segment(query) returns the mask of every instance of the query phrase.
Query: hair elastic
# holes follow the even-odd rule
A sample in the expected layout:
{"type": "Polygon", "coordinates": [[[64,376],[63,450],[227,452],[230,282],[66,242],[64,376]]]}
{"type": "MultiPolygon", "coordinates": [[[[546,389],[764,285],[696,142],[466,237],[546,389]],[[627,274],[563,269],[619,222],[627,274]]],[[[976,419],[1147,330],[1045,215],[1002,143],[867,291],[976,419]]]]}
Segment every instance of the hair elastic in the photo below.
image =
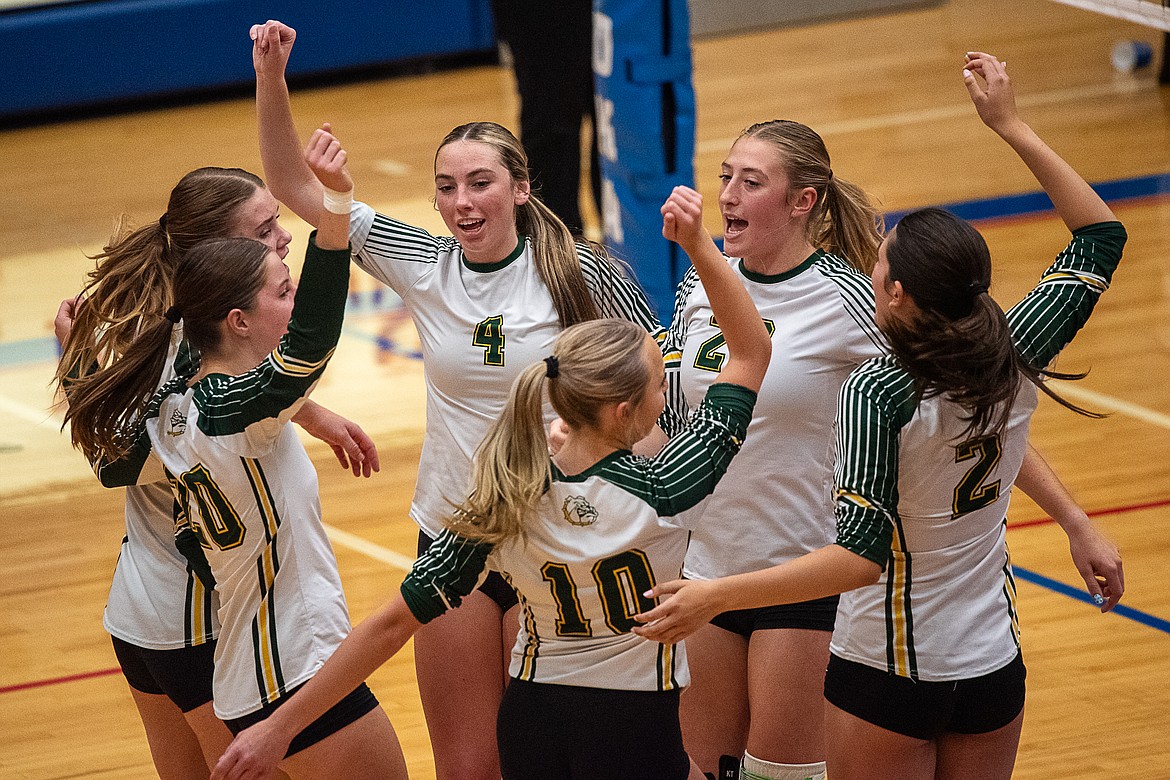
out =
{"type": "Polygon", "coordinates": [[[986,283],[978,281],[972,281],[969,285],[969,290],[973,298],[974,297],[989,292],[989,285],[986,283]]]}
{"type": "Polygon", "coordinates": [[[163,230],[164,234],[167,230],[167,215],[164,211],[164,214],[160,216],[158,222],[159,228],[163,230]]]}
{"type": "Polygon", "coordinates": [[[550,379],[558,378],[559,374],[559,363],[558,359],[555,355],[544,358],[544,361],[546,365],[546,377],[550,379]]]}
{"type": "Polygon", "coordinates": [[[173,324],[178,324],[182,318],[179,310],[174,306],[170,306],[164,314],[164,317],[173,324]]]}

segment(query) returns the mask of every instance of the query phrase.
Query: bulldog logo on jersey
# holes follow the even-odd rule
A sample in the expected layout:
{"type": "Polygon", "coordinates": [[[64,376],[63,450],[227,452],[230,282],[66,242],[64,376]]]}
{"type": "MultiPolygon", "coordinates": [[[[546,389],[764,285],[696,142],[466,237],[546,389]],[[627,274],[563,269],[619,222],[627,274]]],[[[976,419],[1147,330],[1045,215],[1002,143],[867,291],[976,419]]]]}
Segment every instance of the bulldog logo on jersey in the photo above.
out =
{"type": "Polygon", "coordinates": [[[562,510],[565,520],[572,525],[582,527],[589,526],[596,522],[598,515],[597,511],[583,496],[568,496],[563,503],[562,510]]]}
{"type": "Polygon", "coordinates": [[[166,434],[172,437],[176,437],[185,433],[187,425],[186,417],[177,410],[172,413],[170,420],[170,429],[166,434]]]}

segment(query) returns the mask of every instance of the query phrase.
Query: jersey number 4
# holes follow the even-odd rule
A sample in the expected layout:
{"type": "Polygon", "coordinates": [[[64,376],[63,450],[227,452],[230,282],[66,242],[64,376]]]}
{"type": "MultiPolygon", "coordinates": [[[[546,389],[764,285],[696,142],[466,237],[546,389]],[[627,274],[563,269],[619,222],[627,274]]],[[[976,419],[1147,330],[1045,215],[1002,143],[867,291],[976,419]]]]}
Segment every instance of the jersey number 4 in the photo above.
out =
{"type": "Polygon", "coordinates": [[[473,345],[484,349],[484,365],[493,366],[504,366],[505,337],[503,329],[503,315],[497,315],[488,318],[476,324],[472,341],[473,345]]]}
{"type": "Polygon", "coordinates": [[[1000,459],[1002,450],[999,435],[993,435],[971,439],[956,446],[955,463],[976,459],[954,490],[952,519],[986,507],[998,500],[1001,484],[999,480],[989,483],[985,483],[1000,459]]]}
{"type": "MultiPolygon", "coordinates": [[[[605,623],[614,634],[627,634],[637,623],[632,616],[653,608],[655,602],[642,594],[654,586],[655,582],[646,553],[633,549],[597,561],[592,568],[592,575],[597,587],[604,614],[605,623]]],[[[557,636],[593,637],[590,619],[585,617],[574,580],[567,564],[547,561],[541,569],[542,577],[551,584],[552,594],[558,609],[557,636]]]]}
{"type": "MultiPolygon", "coordinates": [[[[725,339],[722,333],[718,332],[701,344],[695,358],[694,365],[696,369],[716,372],[720,372],[727,356],[720,351],[725,345],[725,339]]],[[[770,337],[775,331],[774,321],[767,319],[763,320],[770,337]]],[[[711,326],[718,327],[715,317],[711,316],[709,322],[711,326]]]]}

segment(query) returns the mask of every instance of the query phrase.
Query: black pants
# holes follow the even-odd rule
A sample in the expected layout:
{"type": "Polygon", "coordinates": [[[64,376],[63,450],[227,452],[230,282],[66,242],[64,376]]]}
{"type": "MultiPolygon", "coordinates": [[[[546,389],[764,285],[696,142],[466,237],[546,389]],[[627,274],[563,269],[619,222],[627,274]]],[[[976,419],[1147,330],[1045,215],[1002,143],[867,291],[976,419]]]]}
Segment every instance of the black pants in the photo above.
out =
{"type": "MultiPolygon", "coordinates": [[[[511,49],[521,106],[520,137],[528,158],[534,188],[540,198],[576,234],[582,227],[579,199],[581,161],[580,136],[583,119],[593,119],[592,28],[592,0],[492,0],[498,35],[511,49]]],[[[600,203],[600,172],[597,157],[597,136],[595,128],[592,135],[591,188],[595,202],[600,203]]]]}

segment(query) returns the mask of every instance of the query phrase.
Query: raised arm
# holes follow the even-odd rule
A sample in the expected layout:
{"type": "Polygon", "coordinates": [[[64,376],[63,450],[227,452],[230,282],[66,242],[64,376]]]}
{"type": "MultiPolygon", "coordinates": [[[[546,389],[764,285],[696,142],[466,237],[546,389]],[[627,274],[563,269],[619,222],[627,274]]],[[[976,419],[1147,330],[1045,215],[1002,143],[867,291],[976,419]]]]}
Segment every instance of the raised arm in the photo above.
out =
{"type": "Polygon", "coordinates": [[[771,339],[754,304],[735,271],[715,245],[702,223],[702,196],[690,187],[677,186],[662,207],[664,237],[679,244],[688,255],[701,280],[726,343],[728,358],[719,375],[719,381],[740,385],[758,392],[771,357],[771,339]]]}
{"type": "Polygon", "coordinates": [[[1056,211],[1071,231],[1092,224],[1116,220],[1113,212],[1078,173],[1043,141],[1018,115],[1013,89],[1006,73],[1006,64],[991,55],[980,52],[968,52],[963,73],[967,89],[981,120],[1009,144],[1031,171],[1052,201],[1056,211]]]}
{"type": "Polygon", "coordinates": [[[261,157],[266,181],[272,194],[300,217],[314,227],[318,226],[322,205],[322,186],[302,157],[300,143],[293,119],[285,72],[296,34],[292,28],[277,21],[270,20],[262,25],[254,25],[249,32],[253,43],[253,62],[256,74],[256,103],[261,157]]]}
{"type": "Polygon", "coordinates": [[[349,247],[349,233],[350,211],[353,200],[353,183],[346,166],[347,154],[336,137],[331,133],[331,126],[327,123],[313,133],[304,151],[303,161],[318,184],[316,191],[318,208],[316,243],[319,248],[328,250],[345,249],[349,247]]]}

